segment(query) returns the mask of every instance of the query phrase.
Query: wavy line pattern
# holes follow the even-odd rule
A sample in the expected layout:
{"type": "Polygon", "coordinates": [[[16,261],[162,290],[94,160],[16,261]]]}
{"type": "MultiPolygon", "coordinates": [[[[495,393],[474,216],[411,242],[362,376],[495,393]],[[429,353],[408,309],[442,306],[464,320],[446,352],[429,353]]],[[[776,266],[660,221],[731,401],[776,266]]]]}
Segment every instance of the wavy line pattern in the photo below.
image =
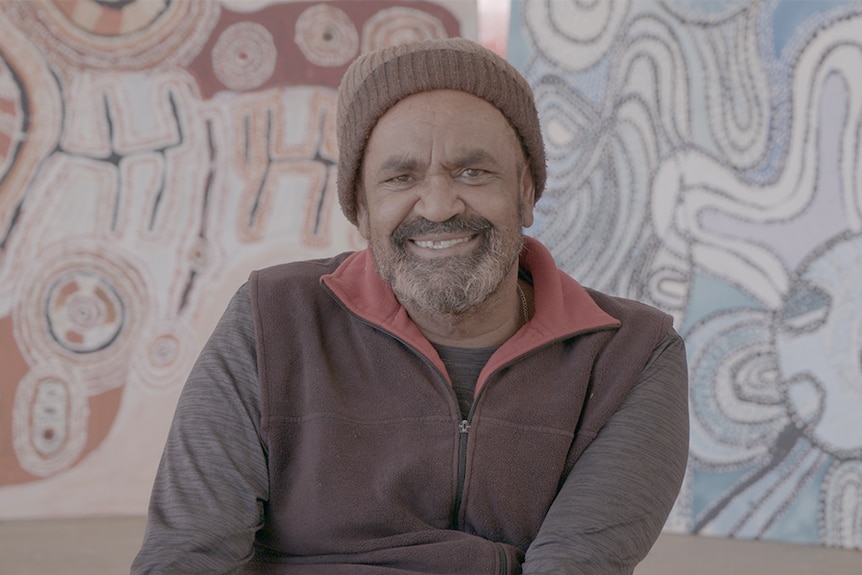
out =
{"type": "Polygon", "coordinates": [[[533,233],[548,244],[567,271],[586,285],[647,301],[672,313],[687,342],[691,380],[691,462],[681,495],[667,526],[676,531],[862,548],[861,464],[862,350],[862,214],[862,1],[808,2],[769,0],[706,2],[679,0],[598,3],[550,0],[514,3],[512,53],[535,88],[549,150],[549,185],[533,233]]]}

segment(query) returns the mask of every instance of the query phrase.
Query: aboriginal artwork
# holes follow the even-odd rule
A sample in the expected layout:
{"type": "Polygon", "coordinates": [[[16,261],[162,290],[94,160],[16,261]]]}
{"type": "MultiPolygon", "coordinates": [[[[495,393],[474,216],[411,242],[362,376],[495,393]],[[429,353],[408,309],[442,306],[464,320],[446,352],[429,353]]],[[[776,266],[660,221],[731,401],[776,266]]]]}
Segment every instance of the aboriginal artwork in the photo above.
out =
{"type": "Polygon", "coordinates": [[[361,238],[340,214],[334,190],[334,111],[337,84],[348,64],[359,54],[381,46],[427,38],[476,35],[475,2],[377,0],[317,2],[246,0],[7,0],[0,3],[0,519],[116,513],[143,513],[176,400],[188,370],[231,296],[252,269],[295,259],[324,256],[361,246],[361,238]]]}
{"type": "Polygon", "coordinates": [[[550,246],[563,267],[584,284],[651,303],[673,314],[687,344],[690,373],[691,439],[689,468],[683,490],[666,528],[672,531],[742,538],[812,543],[851,549],[862,549],[862,185],[862,2],[817,0],[659,1],[612,0],[591,2],[541,0],[513,3],[508,57],[525,72],[534,87],[549,153],[549,179],[532,233],[550,246]]]}

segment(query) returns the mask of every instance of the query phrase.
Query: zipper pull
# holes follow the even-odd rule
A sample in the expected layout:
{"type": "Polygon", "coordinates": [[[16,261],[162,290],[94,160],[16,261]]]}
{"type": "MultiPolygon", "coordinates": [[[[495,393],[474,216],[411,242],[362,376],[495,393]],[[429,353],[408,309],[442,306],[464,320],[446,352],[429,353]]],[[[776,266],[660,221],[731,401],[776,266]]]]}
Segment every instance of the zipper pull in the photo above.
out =
{"type": "Polygon", "coordinates": [[[467,434],[469,431],[470,427],[470,423],[465,419],[460,422],[459,427],[459,432],[462,434],[467,434]]]}

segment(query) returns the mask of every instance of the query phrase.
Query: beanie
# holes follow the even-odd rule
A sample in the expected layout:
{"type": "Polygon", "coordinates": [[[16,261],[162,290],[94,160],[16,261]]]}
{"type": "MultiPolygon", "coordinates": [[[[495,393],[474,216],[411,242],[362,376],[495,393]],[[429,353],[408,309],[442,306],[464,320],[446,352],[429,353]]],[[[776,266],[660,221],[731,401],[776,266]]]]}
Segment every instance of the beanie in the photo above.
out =
{"type": "Polygon", "coordinates": [[[337,135],[339,150],[337,189],[342,212],[352,224],[357,224],[356,197],[356,183],[368,138],[378,119],[401,99],[416,93],[441,89],[462,91],[483,99],[495,106],[508,120],[519,138],[532,174],[536,201],[541,196],[546,180],[545,154],[540,126],[532,91],[524,77],[505,59],[477,43],[463,38],[450,38],[396,45],[361,55],[346,70],[339,87],[337,109],[337,135]]]}

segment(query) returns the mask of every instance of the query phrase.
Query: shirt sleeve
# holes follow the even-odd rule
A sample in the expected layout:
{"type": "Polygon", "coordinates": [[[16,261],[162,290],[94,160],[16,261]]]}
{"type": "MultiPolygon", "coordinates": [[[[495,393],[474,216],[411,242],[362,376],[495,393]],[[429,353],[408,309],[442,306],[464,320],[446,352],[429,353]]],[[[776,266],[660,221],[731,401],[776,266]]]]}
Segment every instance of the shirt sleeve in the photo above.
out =
{"type": "Polygon", "coordinates": [[[158,574],[234,574],[252,557],[254,536],[263,521],[263,504],[268,496],[267,457],[259,437],[260,415],[260,395],[257,377],[254,330],[248,286],[244,285],[237,291],[193,367],[181,393],[154,483],[143,544],[131,567],[131,575],[158,574]]]}
{"type": "Polygon", "coordinates": [[[646,555],[660,534],[679,492],[687,465],[689,437],[688,401],[688,379],[684,344],[677,332],[672,332],[655,349],[637,383],[619,408],[580,457],[564,483],[534,541],[527,550],[523,575],[616,575],[631,574],[636,566],[646,555]]]}

